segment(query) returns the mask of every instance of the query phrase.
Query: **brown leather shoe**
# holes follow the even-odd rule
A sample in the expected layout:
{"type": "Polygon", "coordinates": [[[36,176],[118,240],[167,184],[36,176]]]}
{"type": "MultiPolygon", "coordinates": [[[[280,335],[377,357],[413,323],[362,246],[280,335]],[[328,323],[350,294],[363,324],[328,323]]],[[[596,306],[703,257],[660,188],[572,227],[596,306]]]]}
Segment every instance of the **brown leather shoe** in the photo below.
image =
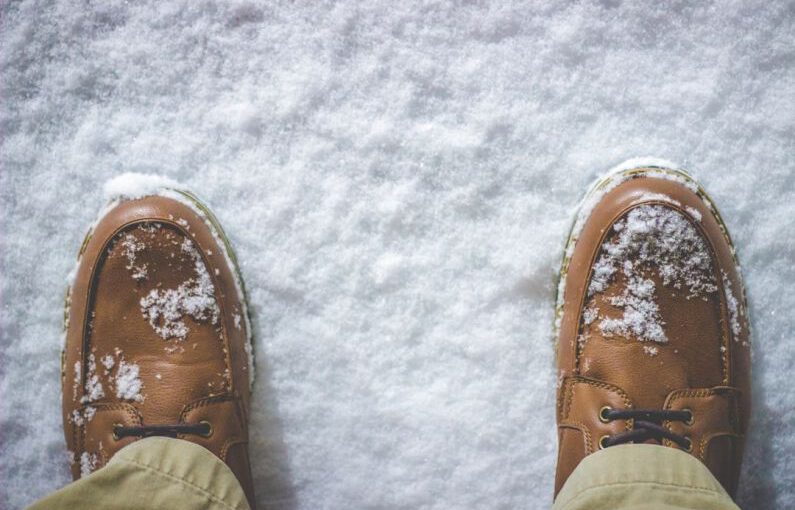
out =
{"type": "Polygon", "coordinates": [[[77,269],[67,297],[65,350],[62,359],[63,415],[66,442],[73,453],[72,472],[76,479],[106,464],[117,451],[139,438],[154,435],[165,435],[187,440],[207,448],[227,464],[240,481],[253,508],[254,502],[247,445],[250,385],[253,374],[246,303],[241,282],[225,237],[212,214],[189,193],[176,190],[161,190],[159,195],[113,202],[89,232],[79,253],[77,269]]]}
{"type": "Polygon", "coordinates": [[[749,329],[744,292],[730,237],[711,199],[686,173],[663,168],[647,167],[619,171],[598,182],[586,197],[569,240],[561,271],[556,320],[558,331],[557,359],[559,370],[557,413],[559,448],[555,489],[556,495],[581,459],[601,448],[624,443],[656,443],[690,452],[705,464],[732,496],[737,486],[750,407],[750,362],[749,329]]]}

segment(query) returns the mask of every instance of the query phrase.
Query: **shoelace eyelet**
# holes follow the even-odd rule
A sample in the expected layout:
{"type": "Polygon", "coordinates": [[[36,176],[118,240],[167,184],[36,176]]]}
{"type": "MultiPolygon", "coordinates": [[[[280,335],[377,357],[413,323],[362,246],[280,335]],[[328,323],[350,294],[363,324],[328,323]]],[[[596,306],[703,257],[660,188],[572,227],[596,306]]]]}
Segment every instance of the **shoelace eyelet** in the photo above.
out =
{"type": "Polygon", "coordinates": [[[600,450],[603,449],[607,448],[607,444],[606,446],[605,443],[609,438],[609,436],[607,435],[603,435],[599,440],[599,446],[600,450]]]}
{"type": "Polygon", "coordinates": [[[600,409],[599,414],[599,420],[603,423],[607,423],[611,421],[605,414],[613,409],[609,406],[604,406],[600,409]]]}
{"type": "Polygon", "coordinates": [[[687,408],[686,408],[682,410],[685,411],[690,414],[689,415],[689,419],[683,422],[687,425],[691,426],[695,423],[695,418],[694,414],[691,409],[687,408]]]}
{"type": "Polygon", "coordinates": [[[118,429],[124,425],[117,423],[116,422],[113,426],[112,437],[114,441],[118,441],[121,439],[118,434],[118,429]]]}
{"type": "Polygon", "coordinates": [[[211,437],[213,434],[214,430],[212,426],[209,421],[204,420],[200,420],[199,424],[206,425],[208,429],[206,433],[200,433],[201,436],[207,438],[211,437]]]}

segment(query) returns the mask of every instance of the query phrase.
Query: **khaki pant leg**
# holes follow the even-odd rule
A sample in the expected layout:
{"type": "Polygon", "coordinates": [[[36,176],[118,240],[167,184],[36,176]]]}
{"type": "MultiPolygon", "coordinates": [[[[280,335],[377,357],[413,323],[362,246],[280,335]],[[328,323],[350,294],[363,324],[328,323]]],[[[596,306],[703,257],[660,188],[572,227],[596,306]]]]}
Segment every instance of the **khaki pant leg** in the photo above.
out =
{"type": "Polygon", "coordinates": [[[78,480],[33,504],[29,510],[80,508],[98,508],[120,510],[168,509],[249,510],[243,490],[231,470],[208,450],[189,441],[160,437],[151,437],[134,442],[118,452],[106,466],[89,475],[78,480]]]}
{"type": "Polygon", "coordinates": [[[704,465],[692,455],[673,448],[644,444],[627,444],[607,448],[586,457],[571,475],[558,495],[553,506],[553,510],[676,510],[682,509],[705,510],[740,510],[727,493],[704,465]]]}

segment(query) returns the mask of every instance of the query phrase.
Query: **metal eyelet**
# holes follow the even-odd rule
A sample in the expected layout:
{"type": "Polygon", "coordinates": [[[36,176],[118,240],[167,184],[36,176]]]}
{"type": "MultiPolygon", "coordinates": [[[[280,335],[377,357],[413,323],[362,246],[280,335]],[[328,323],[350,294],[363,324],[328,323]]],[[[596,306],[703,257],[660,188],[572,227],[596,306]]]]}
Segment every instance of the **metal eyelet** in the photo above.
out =
{"type": "Polygon", "coordinates": [[[118,441],[121,439],[118,434],[118,428],[120,428],[124,425],[117,423],[116,422],[113,426],[112,439],[113,437],[114,441],[118,441]]]}
{"type": "Polygon", "coordinates": [[[609,438],[609,436],[607,435],[603,435],[599,440],[599,447],[600,451],[602,449],[608,448],[607,447],[605,444],[605,443],[609,438]]]}
{"type": "Polygon", "coordinates": [[[687,425],[690,426],[694,424],[695,420],[694,414],[691,409],[687,408],[686,408],[682,410],[685,411],[689,414],[690,418],[683,422],[687,425]]]}
{"type": "Polygon", "coordinates": [[[686,441],[687,439],[688,445],[686,448],[683,449],[687,452],[692,452],[693,450],[693,443],[692,439],[688,436],[685,436],[686,441]]]}
{"type": "Polygon", "coordinates": [[[603,423],[609,423],[611,420],[606,416],[606,412],[610,411],[613,409],[609,406],[604,406],[600,409],[599,414],[599,420],[603,423]]]}
{"type": "Polygon", "coordinates": [[[199,423],[207,426],[208,430],[206,433],[200,433],[201,436],[204,437],[208,438],[212,436],[214,431],[213,427],[212,426],[209,421],[203,420],[202,419],[199,423]]]}

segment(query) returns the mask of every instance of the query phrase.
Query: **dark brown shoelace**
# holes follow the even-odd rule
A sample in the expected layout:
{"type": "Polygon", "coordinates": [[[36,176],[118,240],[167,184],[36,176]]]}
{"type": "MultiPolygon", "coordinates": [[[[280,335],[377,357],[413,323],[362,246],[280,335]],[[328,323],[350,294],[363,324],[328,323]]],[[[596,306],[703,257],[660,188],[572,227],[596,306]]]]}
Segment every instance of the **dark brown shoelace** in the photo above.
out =
{"type": "Polygon", "coordinates": [[[600,412],[600,418],[604,421],[622,420],[633,419],[633,429],[628,431],[604,437],[600,441],[600,446],[606,448],[611,446],[633,442],[644,442],[651,439],[661,442],[664,438],[674,442],[687,451],[692,448],[692,442],[688,437],[674,433],[662,426],[662,421],[680,421],[686,423],[692,423],[693,417],[691,410],[646,410],[624,409],[614,409],[605,407],[600,412]]]}
{"type": "Polygon", "coordinates": [[[139,437],[162,436],[176,437],[179,434],[191,434],[209,437],[212,433],[212,428],[209,422],[203,421],[198,423],[192,424],[154,425],[128,427],[120,425],[115,425],[113,430],[114,438],[119,439],[126,437],[139,437]]]}

